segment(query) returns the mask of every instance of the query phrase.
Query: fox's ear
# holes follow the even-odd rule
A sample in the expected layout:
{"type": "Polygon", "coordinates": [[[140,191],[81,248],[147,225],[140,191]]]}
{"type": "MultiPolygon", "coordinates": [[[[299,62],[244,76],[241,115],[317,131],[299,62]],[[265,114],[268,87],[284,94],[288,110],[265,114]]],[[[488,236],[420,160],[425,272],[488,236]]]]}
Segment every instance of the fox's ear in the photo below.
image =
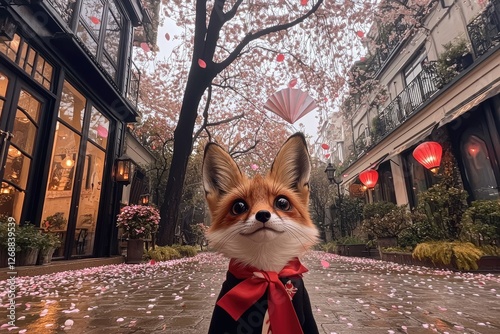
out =
{"type": "Polygon", "coordinates": [[[301,193],[309,191],[309,179],[311,168],[310,160],[304,135],[301,133],[296,133],[289,138],[280,149],[272,165],[270,173],[271,178],[272,178],[287,186],[291,189],[294,189],[301,193]]]}
{"type": "Polygon", "coordinates": [[[220,146],[214,143],[208,143],[205,148],[202,172],[203,176],[203,184],[205,192],[207,196],[211,194],[216,195],[221,195],[227,193],[238,185],[244,177],[232,157],[220,146]]]}

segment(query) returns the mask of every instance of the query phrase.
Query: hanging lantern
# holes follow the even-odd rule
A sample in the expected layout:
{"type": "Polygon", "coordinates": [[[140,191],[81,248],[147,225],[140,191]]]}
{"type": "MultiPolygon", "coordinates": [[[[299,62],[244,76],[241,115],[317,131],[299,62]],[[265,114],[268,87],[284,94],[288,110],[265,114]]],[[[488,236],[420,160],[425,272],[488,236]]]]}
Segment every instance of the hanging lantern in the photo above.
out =
{"type": "Polygon", "coordinates": [[[375,170],[370,168],[360,173],[359,176],[360,181],[369,189],[370,189],[374,188],[378,180],[378,172],[375,170]]]}
{"type": "Polygon", "coordinates": [[[413,152],[414,158],[421,164],[435,174],[438,170],[441,162],[442,152],[442,148],[440,144],[432,141],[422,143],[417,146],[413,152]]]}
{"type": "Polygon", "coordinates": [[[330,148],[328,144],[325,143],[320,146],[325,150],[328,150],[330,148]]]}
{"type": "Polygon", "coordinates": [[[132,172],[132,168],[133,160],[125,154],[123,154],[123,155],[116,159],[115,162],[115,169],[114,174],[115,182],[119,184],[126,185],[130,184],[131,180],[132,172]]]}

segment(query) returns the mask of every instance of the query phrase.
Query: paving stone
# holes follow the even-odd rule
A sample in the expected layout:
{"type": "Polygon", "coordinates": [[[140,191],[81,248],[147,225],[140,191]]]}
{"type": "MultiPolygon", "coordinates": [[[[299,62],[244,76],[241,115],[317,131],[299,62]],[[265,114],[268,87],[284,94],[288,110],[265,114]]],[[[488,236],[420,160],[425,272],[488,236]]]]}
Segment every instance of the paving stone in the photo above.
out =
{"type": "MultiPolygon", "coordinates": [[[[154,264],[129,265],[125,264],[33,277],[21,277],[17,278],[16,324],[19,328],[9,332],[41,333],[129,334],[136,333],[202,334],[207,332],[213,308],[227,269],[228,260],[216,254],[204,253],[194,258],[154,264]],[[63,326],[68,319],[73,321],[71,328],[63,326]]],[[[302,261],[310,270],[304,277],[317,323],[323,334],[378,333],[402,333],[415,334],[436,333],[465,334],[473,333],[500,334],[500,276],[496,274],[469,274],[407,266],[367,259],[342,257],[321,252],[309,252],[302,261]],[[322,267],[321,260],[328,261],[329,267],[322,267]]],[[[1,324],[6,323],[7,297],[5,281],[0,281],[1,324]]],[[[0,327],[0,333],[9,331],[8,326],[0,327]]]]}

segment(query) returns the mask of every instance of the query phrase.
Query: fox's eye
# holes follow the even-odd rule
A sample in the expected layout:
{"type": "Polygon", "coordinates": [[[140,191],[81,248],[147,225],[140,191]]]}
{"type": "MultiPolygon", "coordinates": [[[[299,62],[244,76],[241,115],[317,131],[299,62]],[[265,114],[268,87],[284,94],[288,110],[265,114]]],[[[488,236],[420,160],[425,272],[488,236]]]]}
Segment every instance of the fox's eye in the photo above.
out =
{"type": "Polygon", "coordinates": [[[291,209],[291,205],[289,201],[286,197],[282,196],[280,196],[276,198],[275,203],[275,207],[280,210],[284,211],[288,211],[291,209]]]}
{"type": "Polygon", "coordinates": [[[247,211],[248,208],[246,203],[244,201],[240,200],[236,200],[233,204],[231,211],[232,214],[235,215],[239,215],[247,211]]]}

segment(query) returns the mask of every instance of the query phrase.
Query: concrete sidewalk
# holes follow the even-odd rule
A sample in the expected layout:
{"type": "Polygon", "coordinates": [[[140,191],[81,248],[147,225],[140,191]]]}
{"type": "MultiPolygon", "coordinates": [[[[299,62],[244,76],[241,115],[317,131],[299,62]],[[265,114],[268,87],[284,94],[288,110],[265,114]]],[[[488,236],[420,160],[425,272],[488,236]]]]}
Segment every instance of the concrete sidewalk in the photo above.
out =
{"type": "MultiPolygon", "coordinates": [[[[11,333],[206,333],[215,301],[224,278],[228,260],[212,253],[203,253],[193,258],[154,264],[134,265],[121,264],[41,276],[17,278],[16,328],[11,333]]],[[[311,271],[304,276],[313,307],[316,320],[323,333],[484,333],[500,333],[500,276],[436,271],[428,268],[403,266],[392,263],[360,258],[349,258],[321,252],[309,252],[302,261],[311,271]]],[[[6,317],[8,303],[6,281],[0,281],[2,327],[0,333],[9,332],[6,317]]]]}

